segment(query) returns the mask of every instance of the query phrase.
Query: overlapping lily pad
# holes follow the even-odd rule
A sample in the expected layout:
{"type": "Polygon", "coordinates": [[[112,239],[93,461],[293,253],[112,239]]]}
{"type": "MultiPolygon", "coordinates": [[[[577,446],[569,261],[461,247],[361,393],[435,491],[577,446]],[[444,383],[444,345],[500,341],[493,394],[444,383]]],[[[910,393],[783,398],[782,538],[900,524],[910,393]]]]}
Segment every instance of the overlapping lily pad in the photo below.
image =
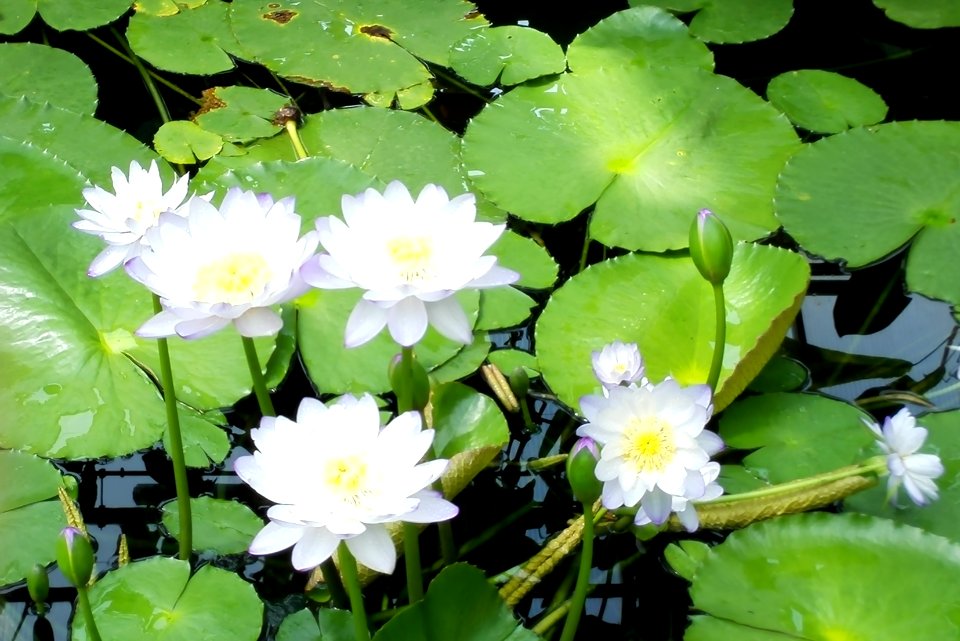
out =
{"type": "Polygon", "coordinates": [[[48,46],[30,43],[2,43],[0,47],[0,67],[7,70],[0,82],[0,93],[16,98],[22,96],[39,103],[48,102],[62,108],[84,114],[92,114],[97,104],[97,84],[89,68],[79,58],[65,51],[48,46]]]}
{"type": "Polygon", "coordinates": [[[960,304],[960,280],[955,277],[956,254],[960,243],[960,165],[960,124],[953,122],[893,122],[875,127],[854,129],[809,145],[789,162],[778,184],[777,213],[785,228],[805,249],[831,260],[844,260],[850,268],[861,267],[884,257],[914,238],[907,264],[907,285],[912,291],[960,304]]]}
{"type": "MultiPolygon", "coordinates": [[[[714,346],[714,303],[711,287],[702,279],[689,258],[633,254],[596,264],[570,280],[553,294],[536,326],[537,355],[545,381],[563,402],[577,408],[580,396],[598,391],[591,365],[591,352],[614,340],[637,343],[646,363],[647,376],[656,383],[669,374],[685,385],[705,382],[714,346]]],[[[798,309],[810,276],[806,261],[797,254],[766,246],[740,244],[736,247],[731,273],[725,284],[728,325],[724,361],[714,405],[718,411],[730,403],[773,355],[798,309]]]]}
{"type": "Polygon", "coordinates": [[[960,6],[952,0],[874,0],[874,4],[883,10],[890,19],[900,22],[915,28],[928,29],[960,26],[960,6]]]}
{"type": "MultiPolygon", "coordinates": [[[[193,524],[193,549],[197,551],[213,551],[219,554],[239,554],[245,552],[256,535],[263,526],[263,521],[247,506],[237,502],[209,497],[199,497],[190,501],[193,524]]],[[[172,536],[179,539],[179,505],[177,501],[170,501],[163,506],[162,524],[172,536]]]]}
{"type": "Polygon", "coordinates": [[[566,220],[595,203],[589,229],[591,237],[607,245],[656,251],[686,247],[691,217],[704,206],[721,215],[737,238],[758,238],[776,227],[772,201],[777,175],[799,144],[791,125],[771,106],[733,80],[698,69],[664,69],[615,66],[583,75],[574,73],[540,85],[520,87],[490,104],[471,122],[464,139],[463,159],[476,186],[497,205],[524,219],[551,224],[566,220]]]}
{"type": "Polygon", "coordinates": [[[904,639],[948,639],[956,635],[956,622],[960,617],[960,585],[953,578],[960,570],[960,547],[946,539],[884,519],[849,514],[831,515],[819,513],[777,518],[734,533],[708,554],[697,570],[690,590],[694,608],[707,614],[695,616],[684,636],[685,641],[728,641],[733,638],[754,641],[779,641],[786,638],[810,641],[868,639],[872,641],[900,641],[904,639]]]}
{"type": "Polygon", "coordinates": [[[510,86],[542,76],[561,73],[567,69],[563,49],[547,35],[534,29],[510,25],[480,30],[453,45],[450,55],[450,64],[456,73],[475,85],[488,86],[498,82],[503,85],[510,86]]]}
{"type": "MultiPolygon", "coordinates": [[[[132,0],[4,0],[4,14],[13,14],[10,27],[20,26],[15,29],[0,31],[4,33],[15,33],[27,25],[38,10],[44,22],[59,31],[74,30],[85,30],[108,24],[121,16],[132,5],[132,0]]],[[[0,23],[0,28],[7,26],[0,23]]]]}
{"type": "Polygon", "coordinates": [[[630,0],[631,5],[654,5],[681,12],[698,11],[689,24],[692,34],[707,42],[722,43],[740,43],[764,39],[777,33],[787,25],[793,13],[793,0],[630,0]]]}
{"type": "Polygon", "coordinates": [[[223,138],[218,134],[208,131],[191,121],[178,120],[164,123],[157,131],[154,137],[154,145],[157,151],[162,157],[170,162],[184,164],[191,164],[211,158],[221,151],[224,146],[223,138]]]}
{"type": "Polygon", "coordinates": [[[286,617],[281,624],[277,632],[276,641],[355,641],[355,635],[350,611],[330,608],[321,608],[315,614],[307,609],[300,610],[286,617]]]}
{"type": "MultiPolygon", "coordinates": [[[[143,641],[194,641],[212,637],[242,641],[255,641],[259,636],[262,625],[263,605],[252,586],[236,575],[211,565],[204,565],[191,577],[189,563],[164,557],[153,557],[129,564],[102,576],[90,590],[90,600],[98,630],[104,639],[139,639],[143,641]]],[[[91,637],[82,616],[73,617],[72,636],[73,641],[88,641],[91,637]]]]}
{"type": "Polygon", "coordinates": [[[281,131],[282,126],[277,120],[277,112],[292,101],[289,98],[269,90],[237,86],[217,87],[204,91],[202,108],[195,118],[195,122],[208,131],[214,132],[229,142],[246,142],[259,138],[271,137],[281,131]]]}
{"type": "Polygon", "coordinates": [[[432,425],[436,432],[433,443],[433,454],[439,458],[450,458],[460,453],[492,446],[498,449],[508,442],[510,436],[506,421],[495,401],[488,396],[479,393],[465,385],[453,382],[438,386],[433,390],[431,399],[432,405],[432,425]]]}
{"type": "Polygon", "coordinates": [[[786,114],[797,125],[812,132],[825,133],[838,133],[852,127],[875,124],[883,120],[887,112],[887,105],[878,94],[868,87],[855,80],[836,73],[819,70],[809,69],[787,72],[772,79],[767,88],[767,96],[771,103],[786,114]]]}
{"type": "Polygon", "coordinates": [[[228,52],[235,52],[238,46],[229,26],[227,15],[229,4],[217,0],[213,0],[193,8],[182,7],[180,11],[156,13],[138,11],[130,20],[126,34],[130,45],[136,53],[157,68],[178,73],[208,75],[231,70],[235,65],[228,52]]]}

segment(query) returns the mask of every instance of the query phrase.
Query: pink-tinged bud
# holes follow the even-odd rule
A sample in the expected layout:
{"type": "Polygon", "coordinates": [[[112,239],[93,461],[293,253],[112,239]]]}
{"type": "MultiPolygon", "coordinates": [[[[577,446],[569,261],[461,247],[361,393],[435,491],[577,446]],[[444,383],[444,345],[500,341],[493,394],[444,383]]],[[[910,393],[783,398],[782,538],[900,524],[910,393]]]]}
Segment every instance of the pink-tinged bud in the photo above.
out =
{"type": "Polygon", "coordinates": [[[733,255],[733,243],[732,238],[728,230],[721,220],[708,209],[701,209],[690,228],[689,241],[690,255],[702,277],[709,282],[715,285],[721,284],[727,277],[731,267],[733,255]]]}
{"type": "Polygon", "coordinates": [[[91,577],[94,564],[94,558],[92,546],[89,539],[78,529],[68,526],[62,530],[56,546],[56,558],[62,573],[74,587],[81,588],[87,585],[91,577]]]}
{"type": "Polygon", "coordinates": [[[585,505],[591,505],[601,496],[602,484],[595,475],[595,468],[600,455],[596,442],[588,437],[582,437],[575,443],[568,456],[566,464],[567,478],[576,499],[585,505]]]}

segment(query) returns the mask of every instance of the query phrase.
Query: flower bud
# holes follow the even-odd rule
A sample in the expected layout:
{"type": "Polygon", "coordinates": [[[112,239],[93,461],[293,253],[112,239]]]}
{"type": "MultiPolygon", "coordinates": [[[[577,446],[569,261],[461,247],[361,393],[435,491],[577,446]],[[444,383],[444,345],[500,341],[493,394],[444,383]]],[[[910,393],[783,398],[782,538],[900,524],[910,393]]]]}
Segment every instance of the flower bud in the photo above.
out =
{"type": "Polygon", "coordinates": [[[88,584],[92,574],[94,563],[94,558],[92,546],[89,540],[81,531],[76,528],[68,526],[61,531],[60,537],[57,542],[56,557],[61,572],[74,587],[83,588],[88,584]]]}
{"type": "Polygon", "coordinates": [[[733,243],[732,238],[728,230],[721,220],[708,209],[701,209],[690,228],[689,239],[689,247],[691,257],[703,278],[714,285],[719,285],[726,279],[731,267],[733,255],[733,243]]]}
{"type": "Polygon", "coordinates": [[[406,358],[403,353],[395,355],[390,364],[388,370],[388,377],[392,388],[396,396],[399,412],[414,411],[422,411],[429,399],[430,384],[426,371],[411,352],[406,358]]]}
{"type": "Polygon", "coordinates": [[[28,572],[26,578],[27,587],[29,595],[36,605],[38,612],[42,614],[45,609],[45,605],[49,592],[49,581],[46,569],[43,565],[36,563],[28,572]]]}
{"type": "Polygon", "coordinates": [[[601,496],[602,484],[596,477],[595,468],[600,455],[596,444],[590,437],[582,437],[575,443],[568,456],[566,464],[567,478],[576,499],[586,505],[591,505],[601,496]]]}
{"type": "Polygon", "coordinates": [[[529,376],[524,367],[518,366],[509,374],[508,381],[511,389],[519,402],[523,402],[529,390],[529,376]]]}

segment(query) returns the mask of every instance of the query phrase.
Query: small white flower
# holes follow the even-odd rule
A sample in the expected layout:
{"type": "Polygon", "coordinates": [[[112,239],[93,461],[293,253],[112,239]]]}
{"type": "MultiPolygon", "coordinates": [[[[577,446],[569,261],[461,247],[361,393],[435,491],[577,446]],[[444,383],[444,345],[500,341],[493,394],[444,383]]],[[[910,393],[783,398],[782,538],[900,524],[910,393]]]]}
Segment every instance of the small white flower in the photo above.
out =
{"type": "Polygon", "coordinates": [[[352,348],[369,341],[387,325],[394,340],[404,346],[411,346],[422,338],[430,324],[447,337],[465,344],[472,343],[471,323],[453,294],[461,290],[509,285],[520,277],[514,272],[496,265],[496,257],[483,255],[504,231],[505,226],[476,221],[475,197],[466,193],[450,200],[443,189],[435,185],[425,185],[415,202],[402,182],[389,183],[383,195],[372,188],[357,196],[345,195],[342,200],[343,219],[329,217],[316,220],[320,243],[327,252],[309,261],[302,271],[303,278],[314,287],[334,289],[357,287],[367,290],[348,318],[344,343],[352,348]]]}
{"type": "MultiPolygon", "coordinates": [[[[722,496],[723,489],[716,481],[721,469],[720,464],[715,462],[709,462],[699,471],[703,480],[702,496],[671,496],[671,512],[675,513],[683,526],[689,532],[695,532],[699,527],[699,519],[693,501],[705,502],[722,496]]],[[[636,525],[645,525],[653,522],[642,507],[638,511],[634,521],[636,525]]],[[[697,483],[691,487],[692,493],[698,493],[701,486],[697,483]]]]}
{"type": "Polygon", "coordinates": [[[142,325],[136,334],[147,337],[179,336],[198,339],[233,323],[241,335],[249,337],[273,335],[282,328],[282,319],[271,306],[296,298],[309,288],[299,277],[299,269],[317,248],[317,235],[313,231],[300,238],[300,218],[294,211],[294,199],[286,198],[276,202],[269,196],[233,188],[227,192],[219,209],[203,198],[193,197],[179,211],[162,213],[158,225],[146,232],[148,244],[138,257],[126,263],[127,272],[159,296],[165,309],[142,325]]]}
{"type": "Polygon", "coordinates": [[[589,422],[579,427],[576,434],[590,437],[602,445],[601,458],[596,467],[597,478],[603,482],[602,504],[609,509],[640,504],[647,517],[658,525],[665,521],[673,506],[673,498],[697,499],[703,497],[707,484],[701,471],[708,463],[711,456],[722,449],[723,444],[717,435],[704,429],[712,414],[711,391],[705,384],[683,388],[674,380],[668,379],[655,386],[610,388],[607,396],[594,395],[581,398],[581,410],[589,422]]]}
{"type": "Polygon", "coordinates": [[[925,442],[928,432],[925,428],[916,426],[916,420],[906,407],[892,417],[885,417],[882,429],[878,424],[864,420],[865,424],[877,435],[881,449],[887,454],[887,465],[890,475],[888,481],[888,496],[894,498],[901,483],[913,502],[918,505],[924,505],[938,498],[938,491],[934,479],[939,478],[944,472],[944,466],[937,455],[917,453],[925,442]]]}
{"type": "Polygon", "coordinates": [[[643,376],[645,368],[638,347],[635,343],[624,343],[618,340],[606,345],[599,351],[592,352],[592,366],[595,375],[605,390],[624,384],[631,384],[638,381],[642,384],[646,382],[643,376]]]}
{"type": "Polygon", "coordinates": [[[177,209],[187,196],[188,177],[184,176],[176,180],[165,194],[156,161],[151,161],[149,169],[145,171],[137,161],[131,161],[128,177],[117,166],[111,169],[114,194],[98,186],[83,189],[83,195],[91,209],[77,209],[76,213],[83,219],[72,224],[75,229],[101,237],[108,245],[94,260],[87,271],[89,276],[98,277],[109,272],[140,253],[145,233],[156,224],[161,213],[177,209]]]}
{"type": "Polygon", "coordinates": [[[393,573],[397,553],[384,523],[399,521],[427,524],[455,517],[458,508],[428,488],[443,472],[449,461],[441,459],[419,463],[432,444],[434,430],[422,430],[419,412],[405,412],[381,429],[378,406],[369,394],[361,397],[345,396],[329,407],[314,399],[303,399],[294,422],[282,417],[261,419],[260,427],[250,432],[258,451],[235,461],[237,476],[274,504],[267,513],[270,520],[250,545],[251,554],[271,554],[293,546],[292,563],[297,570],[309,570],[328,559],[342,540],[360,563],[378,572],[393,573]]]}

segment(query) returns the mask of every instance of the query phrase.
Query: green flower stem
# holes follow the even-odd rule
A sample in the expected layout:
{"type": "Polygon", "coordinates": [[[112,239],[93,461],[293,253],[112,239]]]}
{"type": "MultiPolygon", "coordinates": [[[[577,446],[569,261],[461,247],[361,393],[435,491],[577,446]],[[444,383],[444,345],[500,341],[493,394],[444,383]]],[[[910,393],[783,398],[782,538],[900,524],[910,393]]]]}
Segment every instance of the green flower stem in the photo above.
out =
{"type": "MultiPolygon", "coordinates": [[[[202,101],[198,99],[183,89],[151,70],[145,71],[157,82],[165,86],[185,98],[198,105],[202,105],[202,101]]],[[[135,64],[132,57],[127,55],[121,51],[90,32],[83,32],[86,36],[111,53],[130,64],[135,64]]]]}
{"type": "Polygon", "coordinates": [[[584,519],[584,527],[582,537],[582,547],[579,570],[575,589],[570,604],[560,641],[573,641],[585,604],[589,583],[589,577],[592,563],[594,536],[594,521],[591,504],[583,503],[584,519]]]}
{"type": "Polygon", "coordinates": [[[328,558],[320,566],[323,575],[324,581],[329,591],[330,596],[335,606],[340,609],[346,609],[348,605],[348,597],[338,569],[332,558],[328,558]]]}
{"type": "MultiPolygon", "coordinates": [[[[159,338],[157,342],[162,387],[165,405],[170,447],[169,455],[173,465],[179,515],[179,532],[177,537],[179,545],[179,559],[189,560],[192,549],[192,516],[190,498],[175,389],[167,339],[159,338]]],[[[153,294],[153,306],[155,314],[162,312],[162,305],[158,296],[153,294]]]]}
{"type": "Polygon", "coordinates": [[[345,543],[341,542],[338,547],[338,556],[340,569],[342,573],[346,590],[350,601],[356,641],[369,641],[370,635],[366,617],[356,560],[345,543]]]}
{"type": "Polygon", "coordinates": [[[403,522],[403,541],[408,597],[411,604],[418,602],[423,598],[423,583],[420,556],[419,539],[419,529],[415,524],[403,522]]]}
{"type": "Polygon", "coordinates": [[[284,123],[285,129],[292,144],[298,160],[302,160],[310,157],[305,148],[299,135],[296,122],[291,118],[284,123]]]}
{"type": "Polygon", "coordinates": [[[242,336],[242,340],[246,357],[252,380],[254,392],[258,402],[261,413],[265,416],[277,416],[269,394],[260,364],[253,338],[242,336]]]}
{"type": "Polygon", "coordinates": [[[160,116],[164,123],[170,122],[171,118],[168,110],[153,80],[153,77],[149,74],[137,55],[130,47],[126,40],[113,28],[111,28],[112,35],[120,42],[127,52],[129,62],[135,66],[150,94],[160,116]]]}
{"type": "Polygon", "coordinates": [[[715,302],[715,342],[711,365],[707,381],[707,383],[714,392],[716,391],[722,366],[725,347],[726,333],[726,316],[724,294],[722,282],[713,285],[714,298],[715,302]]]}
{"type": "Polygon", "coordinates": [[[93,616],[93,612],[89,600],[87,586],[83,586],[78,589],[78,604],[79,608],[82,612],[87,630],[88,638],[92,641],[102,641],[93,616]]]}
{"type": "Polygon", "coordinates": [[[444,565],[449,565],[455,562],[459,555],[453,533],[451,521],[442,521],[437,523],[441,550],[441,555],[444,565]]]}

